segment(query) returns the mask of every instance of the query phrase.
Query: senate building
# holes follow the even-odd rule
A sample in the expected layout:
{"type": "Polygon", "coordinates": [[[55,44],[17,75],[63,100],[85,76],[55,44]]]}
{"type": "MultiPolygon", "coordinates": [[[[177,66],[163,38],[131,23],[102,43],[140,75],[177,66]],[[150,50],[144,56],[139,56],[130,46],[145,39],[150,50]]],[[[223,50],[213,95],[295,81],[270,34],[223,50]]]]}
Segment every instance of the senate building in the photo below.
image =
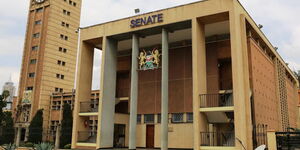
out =
{"type": "Polygon", "coordinates": [[[104,149],[122,147],[132,149],[145,148],[210,150],[253,149],[262,144],[267,144],[267,140],[260,140],[266,136],[266,130],[284,131],[288,128],[295,128],[297,124],[298,82],[295,76],[270,42],[241,4],[236,0],[206,0],[147,13],[108,22],[80,28],[79,33],[80,44],[77,70],[76,75],[76,92],[73,116],[73,125],[72,148],[79,149],[104,149]],[[102,51],[102,56],[100,97],[96,106],[90,102],[92,82],[94,51],[102,51]],[[86,123],[92,118],[97,118],[96,130],[91,130],[86,123]]]}

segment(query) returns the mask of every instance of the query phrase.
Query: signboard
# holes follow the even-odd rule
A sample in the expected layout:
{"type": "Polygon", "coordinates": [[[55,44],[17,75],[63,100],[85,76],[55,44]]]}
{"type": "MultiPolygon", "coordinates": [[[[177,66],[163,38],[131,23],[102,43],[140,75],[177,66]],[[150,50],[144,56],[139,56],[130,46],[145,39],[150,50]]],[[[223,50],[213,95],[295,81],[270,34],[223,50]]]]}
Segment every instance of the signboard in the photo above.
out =
{"type": "Polygon", "coordinates": [[[139,70],[148,70],[153,69],[151,70],[159,68],[160,62],[160,57],[161,55],[158,49],[154,49],[151,51],[146,52],[145,50],[141,51],[138,58],[139,60],[139,70]]]}
{"type": "Polygon", "coordinates": [[[134,28],[150,24],[153,24],[163,22],[163,14],[161,13],[162,14],[158,14],[144,17],[140,18],[132,19],[130,22],[130,27],[133,28],[134,28]]]}

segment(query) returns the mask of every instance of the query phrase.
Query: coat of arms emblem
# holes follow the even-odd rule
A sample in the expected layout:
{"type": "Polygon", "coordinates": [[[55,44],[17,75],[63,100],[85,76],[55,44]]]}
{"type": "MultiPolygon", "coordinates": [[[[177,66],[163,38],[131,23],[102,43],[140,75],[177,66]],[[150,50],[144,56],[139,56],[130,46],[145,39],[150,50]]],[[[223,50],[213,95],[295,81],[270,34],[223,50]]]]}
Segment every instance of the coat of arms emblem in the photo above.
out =
{"type": "Polygon", "coordinates": [[[160,61],[160,57],[161,55],[158,49],[154,49],[151,51],[146,52],[145,50],[141,51],[138,58],[139,60],[139,70],[146,70],[155,69],[159,68],[160,61]]]}

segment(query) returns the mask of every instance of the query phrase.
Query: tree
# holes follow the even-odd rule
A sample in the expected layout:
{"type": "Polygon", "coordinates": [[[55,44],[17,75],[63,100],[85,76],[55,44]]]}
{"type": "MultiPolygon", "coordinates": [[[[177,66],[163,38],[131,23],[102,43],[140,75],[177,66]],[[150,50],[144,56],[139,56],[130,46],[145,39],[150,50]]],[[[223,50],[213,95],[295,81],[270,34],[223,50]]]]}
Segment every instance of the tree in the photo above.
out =
{"type": "Polygon", "coordinates": [[[65,103],[63,106],[63,116],[61,126],[61,130],[60,134],[61,132],[60,141],[60,148],[64,148],[64,146],[71,143],[72,135],[72,131],[73,121],[72,112],[70,104],[65,103]]]}
{"type": "Polygon", "coordinates": [[[5,115],[3,111],[3,107],[4,109],[6,107],[6,103],[5,99],[9,96],[9,91],[5,91],[7,90],[3,91],[2,95],[0,95],[0,126],[2,126],[2,123],[4,119],[5,115]]]}
{"type": "Polygon", "coordinates": [[[43,134],[42,136],[43,130],[43,109],[39,109],[41,110],[38,110],[31,122],[29,126],[29,131],[28,142],[37,143],[43,142],[42,141],[43,134]]]}
{"type": "Polygon", "coordinates": [[[294,75],[295,74],[297,78],[299,83],[300,83],[300,70],[296,71],[298,72],[294,71],[294,75]]]}
{"type": "Polygon", "coordinates": [[[0,137],[1,141],[0,139],[0,144],[7,144],[14,143],[14,138],[15,134],[14,125],[13,121],[12,114],[11,112],[4,112],[4,120],[2,126],[3,124],[2,129],[2,135],[0,137]]]}

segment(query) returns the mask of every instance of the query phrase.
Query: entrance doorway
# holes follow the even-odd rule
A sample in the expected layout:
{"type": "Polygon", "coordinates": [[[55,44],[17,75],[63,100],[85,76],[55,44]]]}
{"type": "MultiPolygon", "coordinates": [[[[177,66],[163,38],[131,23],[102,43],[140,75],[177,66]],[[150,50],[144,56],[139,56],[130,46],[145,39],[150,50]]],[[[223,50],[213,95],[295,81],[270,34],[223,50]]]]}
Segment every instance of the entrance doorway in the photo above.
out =
{"type": "Polygon", "coordinates": [[[126,125],[124,124],[115,124],[114,127],[114,144],[113,142],[114,147],[119,148],[125,147],[125,133],[126,125]]]}
{"type": "Polygon", "coordinates": [[[154,148],[154,125],[147,125],[146,128],[146,147],[149,148],[154,148]]]}

